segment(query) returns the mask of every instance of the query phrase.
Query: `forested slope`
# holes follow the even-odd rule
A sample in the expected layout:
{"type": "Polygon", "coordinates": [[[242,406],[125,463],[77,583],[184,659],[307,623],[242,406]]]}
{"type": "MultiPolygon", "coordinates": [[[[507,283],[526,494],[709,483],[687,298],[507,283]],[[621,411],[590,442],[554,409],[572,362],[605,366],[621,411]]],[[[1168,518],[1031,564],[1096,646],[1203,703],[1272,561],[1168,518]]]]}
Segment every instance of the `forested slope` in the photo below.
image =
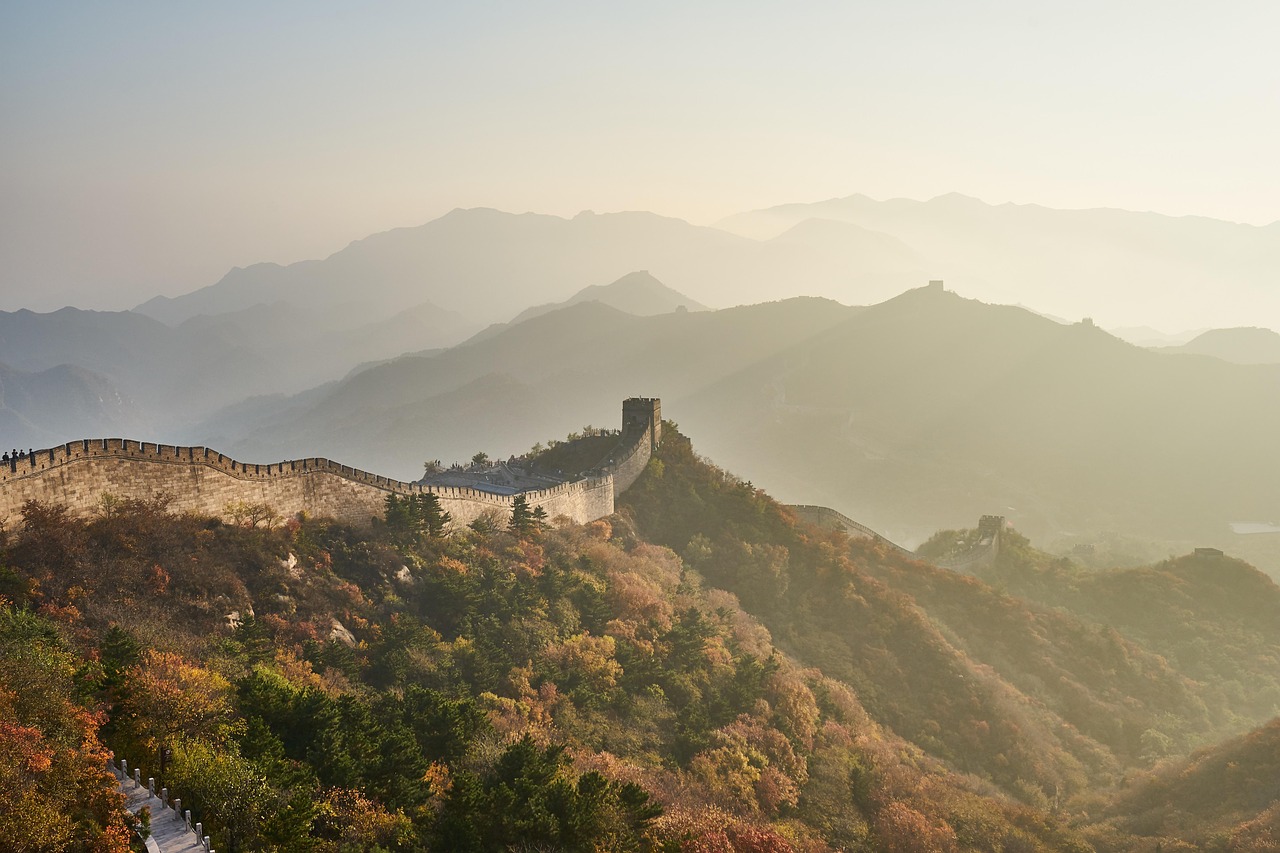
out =
{"type": "Polygon", "coordinates": [[[1014,803],[984,782],[958,774],[899,738],[869,715],[855,687],[791,660],[732,594],[712,589],[672,551],[639,539],[625,519],[557,530],[496,525],[433,538],[402,510],[372,533],[309,520],[268,531],[170,515],[160,502],[109,502],[95,520],[73,520],[56,508],[32,504],[4,548],[5,619],[31,622],[80,653],[79,697],[100,712],[92,732],[136,765],[168,744],[175,758],[161,779],[213,829],[217,847],[266,850],[559,849],[583,850],[1084,849],[1079,839],[1043,809],[1014,803]]]}
{"type": "MultiPolygon", "coordinates": [[[[404,850],[1079,850],[1143,837],[1182,843],[1201,822],[1235,826],[1259,811],[1132,823],[1151,808],[1139,790],[1104,815],[1098,799],[1163,753],[1242,724],[1266,701],[1264,679],[1229,687],[1166,657],[1131,626],[1110,627],[1080,607],[1048,607],[843,535],[802,525],[766,494],[698,458],[688,440],[668,427],[661,450],[609,520],[549,529],[532,517],[488,518],[445,535],[426,506],[398,504],[370,531],[304,518],[270,530],[169,513],[163,501],[105,501],[96,518],[74,519],[57,507],[29,503],[22,526],[6,533],[0,555],[0,665],[8,692],[0,696],[0,748],[24,774],[3,784],[35,794],[0,804],[4,826],[68,808],[56,767],[79,760],[83,798],[61,849],[106,850],[125,824],[99,764],[102,743],[152,775],[157,747],[172,747],[174,759],[160,779],[212,829],[218,849],[287,851],[404,850]],[[44,648],[56,690],[18,691],[15,673],[30,682],[32,648],[44,648]],[[33,720],[50,721],[38,737],[70,744],[65,764],[34,762],[33,720]],[[1252,704],[1226,716],[1223,702],[1246,695],[1252,704]]],[[[1243,595],[1261,602],[1251,611],[1228,589],[1198,613],[1255,655],[1238,663],[1238,678],[1269,664],[1255,637],[1270,612],[1256,579],[1243,595]]],[[[1197,577],[1194,566],[1173,567],[1182,582],[1197,577]]]]}

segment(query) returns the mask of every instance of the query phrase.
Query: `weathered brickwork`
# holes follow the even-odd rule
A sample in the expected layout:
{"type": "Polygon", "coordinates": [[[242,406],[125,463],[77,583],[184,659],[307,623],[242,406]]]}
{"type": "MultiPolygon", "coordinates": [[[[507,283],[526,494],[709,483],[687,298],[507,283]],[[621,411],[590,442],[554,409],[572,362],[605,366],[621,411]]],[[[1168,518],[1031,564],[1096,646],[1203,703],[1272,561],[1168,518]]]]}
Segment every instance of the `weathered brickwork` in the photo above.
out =
{"type": "MultiPolygon", "coordinates": [[[[242,463],[208,448],[163,445],[119,439],[88,439],[34,452],[0,467],[0,521],[11,528],[20,522],[22,505],[30,499],[67,505],[73,513],[85,515],[99,509],[103,495],[147,499],[161,493],[170,497],[172,510],[223,517],[230,503],[262,503],[286,517],[302,512],[315,517],[331,517],[351,524],[365,524],[382,515],[387,494],[435,493],[456,524],[468,524],[489,510],[509,515],[515,496],[491,494],[473,489],[405,483],[345,466],[321,457],[267,464],[242,463]]],[[[651,455],[658,429],[652,420],[641,429],[623,429],[628,442],[616,463],[593,475],[547,489],[523,493],[529,505],[545,509],[548,518],[566,517],[581,524],[613,513],[615,495],[635,481],[651,455]]]]}

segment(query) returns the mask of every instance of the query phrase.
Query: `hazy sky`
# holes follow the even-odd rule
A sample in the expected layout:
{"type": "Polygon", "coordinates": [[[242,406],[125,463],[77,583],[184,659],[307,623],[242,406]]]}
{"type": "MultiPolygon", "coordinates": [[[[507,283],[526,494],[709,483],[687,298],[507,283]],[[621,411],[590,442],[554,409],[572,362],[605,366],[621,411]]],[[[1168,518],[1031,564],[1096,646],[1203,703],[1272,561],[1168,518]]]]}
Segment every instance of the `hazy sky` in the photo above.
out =
{"type": "Polygon", "coordinates": [[[580,210],[648,209],[705,224],[742,209],[851,194],[924,198],[956,190],[992,202],[1034,202],[1057,207],[1113,206],[1265,224],[1280,218],[1280,65],[1276,57],[1280,2],[941,2],[838,2],[452,3],[6,2],[0,3],[0,308],[127,307],[157,293],[177,294],[215,281],[232,265],[322,257],[371,232],[427,221],[455,207],[485,206],[571,215],[580,210]]]}

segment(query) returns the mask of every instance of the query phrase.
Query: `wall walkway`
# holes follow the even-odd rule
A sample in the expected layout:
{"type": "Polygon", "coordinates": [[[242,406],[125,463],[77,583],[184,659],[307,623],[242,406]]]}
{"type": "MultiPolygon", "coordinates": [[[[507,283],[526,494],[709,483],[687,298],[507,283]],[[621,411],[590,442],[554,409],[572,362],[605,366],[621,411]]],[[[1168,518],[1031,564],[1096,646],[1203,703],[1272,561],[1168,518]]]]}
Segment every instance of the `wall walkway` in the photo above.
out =
{"type": "MultiPolygon", "coordinates": [[[[171,510],[223,517],[230,503],[265,504],[284,517],[304,513],[364,526],[384,514],[386,496],[435,493],[458,526],[468,524],[488,511],[509,515],[516,496],[490,493],[471,488],[407,483],[367,472],[323,458],[309,458],[264,464],[243,463],[207,447],[168,445],[112,438],[85,439],[31,452],[0,466],[0,522],[11,528],[20,522],[23,504],[28,500],[64,504],[75,514],[88,515],[99,509],[104,494],[147,500],[160,493],[169,496],[171,510]]],[[[630,417],[615,463],[573,481],[522,493],[530,507],[542,507],[550,520],[563,515],[580,524],[610,515],[614,510],[614,498],[637,478],[650,457],[659,428],[651,417],[645,425],[634,422],[643,403],[656,415],[657,400],[625,400],[624,411],[630,417]]]]}

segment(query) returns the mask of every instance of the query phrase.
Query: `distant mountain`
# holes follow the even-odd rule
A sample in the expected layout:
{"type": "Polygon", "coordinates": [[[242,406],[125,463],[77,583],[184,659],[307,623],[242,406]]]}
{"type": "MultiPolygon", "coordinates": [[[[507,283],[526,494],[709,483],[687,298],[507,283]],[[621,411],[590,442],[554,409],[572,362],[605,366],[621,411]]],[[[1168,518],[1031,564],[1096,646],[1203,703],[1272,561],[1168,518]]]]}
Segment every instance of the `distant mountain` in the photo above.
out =
{"type": "Polygon", "coordinates": [[[646,212],[582,213],[572,218],[461,208],[425,224],[383,232],[356,241],[329,257],[287,265],[263,264],[234,269],[217,282],[179,297],[156,297],[136,310],[173,325],[200,314],[217,315],[278,302],[315,307],[342,305],[352,324],[371,323],[426,301],[463,316],[477,327],[507,321],[530,305],[560,304],[582,290],[642,268],[681,293],[709,306],[744,304],[803,293],[855,304],[878,302],[922,280],[945,279],[954,290],[985,301],[1027,305],[1051,317],[1095,317],[1107,325],[1197,328],[1255,323],[1280,327],[1280,297],[1273,272],[1280,267],[1280,223],[1259,227],[1197,217],[1174,217],[1113,209],[1059,210],[1036,205],[992,204],[954,193],[925,201],[898,199],[876,201],[860,194],[811,204],[789,204],[732,216],[709,228],[646,212]]]}
{"type": "Polygon", "coordinates": [[[263,372],[269,382],[256,384],[254,393],[294,392],[340,377],[362,363],[387,359],[412,351],[452,346],[468,338],[479,327],[464,317],[425,302],[373,321],[366,321],[363,312],[346,303],[329,306],[301,306],[289,303],[277,303],[216,315],[200,315],[178,324],[177,331],[215,339],[231,348],[254,352],[271,367],[263,372]]]}
{"type": "Polygon", "coordinates": [[[528,306],[563,302],[584,288],[642,269],[694,300],[710,305],[740,304],[801,292],[853,302],[876,301],[926,277],[912,251],[896,239],[845,224],[810,225],[776,239],[758,241],[650,213],[579,214],[571,219],[530,213],[517,215],[486,209],[457,210],[424,225],[381,233],[355,242],[330,257],[286,266],[263,264],[231,271],[221,281],[178,298],[157,297],[137,307],[137,311],[172,324],[200,314],[222,314],[276,301],[317,306],[358,301],[348,309],[368,321],[428,300],[479,323],[504,322],[528,306]]]}
{"type": "Polygon", "coordinates": [[[65,308],[51,313],[0,312],[0,361],[25,371],[42,371],[65,364],[76,365],[107,377],[138,408],[140,418],[156,425],[173,423],[207,412],[249,394],[272,390],[272,369],[269,362],[222,328],[194,327],[178,330],[135,312],[102,312],[65,308]]]}
{"type": "Polygon", "coordinates": [[[785,501],[831,505],[897,541],[918,542],[938,528],[962,526],[985,512],[1002,514],[1042,542],[1069,533],[1121,530],[1156,540],[1220,542],[1231,520],[1276,518],[1280,459],[1273,442],[1280,433],[1280,367],[1232,365],[1215,359],[1176,359],[1124,343],[1089,324],[1062,325],[1017,308],[984,304],[935,288],[922,288],[870,308],[857,309],[822,300],[793,300],[719,311],[637,318],[594,302],[572,305],[505,329],[494,337],[432,356],[398,359],[351,376],[301,410],[247,419],[228,448],[244,459],[319,453],[399,476],[416,475],[421,458],[464,459],[482,448],[494,456],[522,452],[530,434],[557,437],[579,428],[564,412],[610,426],[615,417],[601,401],[637,393],[663,397],[665,410],[703,437],[705,452],[732,469],[745,470],[785,501]],[[433,413],[447,395],[466,387],[473,420],[450,426],[433,413]]]}
{"type": "Polygon", "coordinates": [[[787,349],[860,310],[821,299],[801,298],[777,303],[731,309],[637,317],[594,301],[578,303],[504,328],[494,335],[436,354],[408,356],[359,371],[297,409],[279,400],[262,400],[256,417],[242,409],[238,438],[227,434],[227,419],[219,419],[217,429],[234,452],[248,458],[288,455],[327,455],[400,477],[417,477],[424,458],[465,459],[480,449],[500,457],[528,450],[531,436],[556,439],[580,428],[583,414],[598,426],[613,426],[616,417],[609,400],[640,394],[691,397],[756,360],[787,349]],[[448,419],[446,409],[465,398],[469,417],[448,419]]]}
{"type": "Polygon", "coordinates": [[[1239,364],[1280,364],[1280,334],[1270,329],[1254,327],[1209,330],[1180,346],[1164,348],[1164,352],[1208,355],[1239,364]]]}
{"type": "Polygon", "coordinates": [[[512,325],[553,312],[562,308],[587,302],[595,302],[634,316],[653,316],[678,311],[708,311],[707,307],[664,285],[646,270],[631,273],[608,285],[590,285],[563,302],[533,306],[523,311],[508,323],[495,323],[473,336],[467,343],[473,343],[493,337],[512,325]]]}
{"type": "Polygon", "coordinates": [[[1110,327],[1106,330],[1114,336],[1133,344],[1146,347],[1175,347],[1186,343],[1204,331],[1200,330],[1186,331],[1171,334],[1148,326],[1135,326],[1133,327],[1110,327]]]}
{"type": "Polygon", "coordinates": [[[105,376],[70,365],[60,365],[40,371],[20,371],[0,363],[0,451],[46,447],[78,438],[135,435],[144,431],[145,424],[134,406],[105,376]]]}
{"type": "MultiPolygon", "coordinates": [[[[179,344],[179,338],[166,326],[149,317],[132,312],[89,311],[67,307],[54,312],[38,313],[23,309],[15,312],[0,312],[0,361],[22,370],[43,370],[63,363],[92,364],[97,370],[118,373],[133,365],[149,364],[169,359],[179,344]]],[[[187,346],[198,345],[199,335],[186,337],[187,346]]]]}
{"type": "Polygon", "coordinates": [[[1091,315],[1110,324],[1202,328],[1208,323],[1226,326],[1257,322],[1280,327],[1280,289],[1276,288],[1276,270],[1280,268],[1280,223],[1260,227],[1197,217],[1175,217],[1111,209],[1059,210],[1036,205],[990,204],[955,193],[922,202],[908,199],[875,200],[859,194],[810,204],[789,204],[732,216],[717,223],[717,228],[764,240],[815,217],[843,222],[900,239],[919,255],[921,266],[933,271],[927,278],[944,278],[956,291],[988,301],[1035,306],[1038,311],[1074,319],[1091,315]]]}
{"type": "Polygon", "coordinates": [[[1280,434],[1280,368],[1245,367],[1208,359],[1175,359],[1121,342],[1088,323],[1064,326],[1015,308],[985,304],[927,287],[867,309],[782,356],[765,359],[681,405],[681,419],[718,441],[710,450],[732,468],[751,467],[783,500],[830,504],[898,541],[917,541],[931,529],[960,526],[983,512],[1002,513],[1040,540],[1068,532],[1120,530],[1162,539],[1223,538],[1230,520],[1274,517],[1280,464],[1274,437],[1280,434]],[[718,440],[733,423],[732,438],[718,440]]]}
{"type": "Polygon", "coordinates": [[[650,316],[668,313],[678,310],[701,311],[709,310],[706,306],[668,287],[650,274],[647,269],[628,274],[608,285],[593,285],[586,287],[563,302],[530,307],[515,317],[511,322],[516,323],[571,305],[591,301],[596,301],[635,316],[650,316]]]}
{"type": "MultiPolygon", "coordinates": [[[[458,343],[478,328],[459,316],[424,303],[373,323],[360,323],[339,306],[324,309],[276,303],[215,316],[197,316],[173,327],[136,312],[98,312],[67,308],[44,314],[28,311],[0,312],[0,362],[22,371],[40,372],[63,366],[75,366],[129,400],[130,424],[146,426],[142,434],[136,427],[130,436],[178,443],[191,440],[185,429],[195,421],[252,396],[299,392],[344,375],[363,362],[387,359],[407,351],[458,343]]],[[[46,444],[86,437],[84,410],[75,387],[64,384],[65,398],[46,390],[42,394],[45,428],[23,427],[28,433],[42,435],[46,444]],[[69,431],[51,428],[65,424],[69,431]]]]}

